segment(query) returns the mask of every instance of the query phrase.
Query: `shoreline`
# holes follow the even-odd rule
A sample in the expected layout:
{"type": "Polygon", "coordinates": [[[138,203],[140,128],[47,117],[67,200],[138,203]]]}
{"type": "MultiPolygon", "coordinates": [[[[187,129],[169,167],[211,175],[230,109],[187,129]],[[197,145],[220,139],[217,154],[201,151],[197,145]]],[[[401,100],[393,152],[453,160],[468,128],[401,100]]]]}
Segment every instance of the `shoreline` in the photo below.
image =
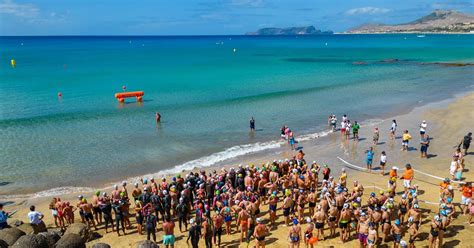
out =
{"type": "MultiPolygon", "coordinates": [[[[392,166],[402,167],[405,163],[409,162],[418,170],[442,177],[449,176],[448,168],[453,149],[452,145],[458,142],[459,136],[474,126],[474,112],[470,111],[474,105],[474,91],[469,91],[451,98],[418,107],[406,114],[395,116],[384,120],[376,125],[381,129],[381,139],[375,149],[374,165],[378,164],[378,156],[382,149],[388,151],[388,169],[392,166]],[[399,130],[409,129],[414,139],[411,145],[414,149],[407,152],[400,152],[400,139],[392,142],[388,139],[387,121],[391,122],[391,118],[396,118],[399,123],[399,130]],[[422,118],[428,120],[428,133],[433,139],[428,153],[433,156],[428,159],[420,159],[417,149],[418,128],[419,122],[422,118]]],[[[365,149],[371,145],[371,134],[374,126],[365,126],[361,129],[359,141],[341,141],[339,133],[328,135],[315,140],[305,141],[301,143],[306,154],[305,158],[308,163],[314,159],[319,163],[328,163],[335,178],[339,176],[341,167],[346,169],[349,176],[348,185],[353,180],[358,180],[366,189],[363,198],[364,203],[371,191],[377,192],[382,189],[386,189],[386,181],[389,177],[353,170],[343,164],[337,157],[341,157],[348,162],[360,166],[364,166],[365,149]]],[[[428,235],[429,229],[429,222],[438,210],[439,180],[415,173],[415,182],[421,189],[419,197],[424,222],[419,231],[428,235]]],[[[35,204],[38,210],[45,214],[44,220],[48,227],[53,228],[54,224],[52,217],[48,209],[49,198],[25,199],[5,207],[6,211],[19,210],[13,219],[24,220],[30,204],[35,204]]],[[[445,236],[445,245],[449,247],[460,246],[459,242],[474,242],[474,238],[468,230],[473,227],[465,223],[466,217],[459,214],[453,221],[448,229],[450,234],[445,236]]],[[[134,234],[118,237],[113,233],[105,234],[103,227],[98,232],[102,237],[88,242],[85,246],[90,247],[97,243],[107,243],[114,247],[135,247],[138,242],[144,240],[145,236],[134,234]]],[[[255,163],[256,166],[271,160],[288,158],[297,152],[286,149],[236,158],[232,161],[226,162],[228,168],[230,164],[250,164],[255,163]]],[[[270,240],[275,240],[268,247],[287,247],[287,239],[277,237],[286,237],[288,228],[280,226],[271,230],[270,240]]],[[[223,242],[224,246],[240,247],[246,247],[246,244],[238,246],[239,233],[233,232],[232,234],[223,236],[223,242]]],[[[187,234],[176,231],[177,247],[187,247],[185,241],[187,234]]],[[[331,238],[324,241],[319,245],[340,247],[339,239],[331,238]]],[[[61,195],[63,201],[77,202],[75,194],[61,195]]],[[[421,247],[427,245],[427,238],[418,238],[415,244],[421,247]]],[[[358,239],[354,239],[344,244],[348,247],[358,247],[358,239]]],[[[464,175],[464,181],[473,181],[472,172],[467,171],[464,175]]],[[[470,170],[474,156],[466,156],[466,164],[470,170]]],[[[225,167],[217,165],[206,168],[206,172],[225,167]]],[[[459,201],[460,193],[455,193],[455,203],[459,201]]],[[[268,206],[264,205],[261,212],[266,213],[268,206]]],[[[398,191],[402,188],[400,180],[397,187],[398,191]]],[[[160,244],[162,231],[158,231],[160,244]]],[[[88,199],[92,194],[84,194],[88,199]]],[[[200,240],[200,246],[204,245],[204,241],[200,240]]],[[[283,219],[279,215],[278,222],[283,219]]],[[[267,214],[262,217],[267,219],[267,214]]]]}
{"type": "MultiPolygon", "coordinates": [[[[246,164],[242,161],[247,161],[247,164],[256,159],[269,156],[266,154],[284,154],[289,152],[286,141],[279,139],[274,139],[255,143],[243,144],[234,146],[227,148],[222,151],[209,154],[156,172],[140,174],[136,176],[122,177],[115,179],[99,182],[93,185],[65,186],[56,187],[31,193],[26,193],[10,195],[0,195],[0,202],[22,201],[26,199],[39,199],[56,196],[76,194],[85,194],[94,192],[97,190],[104,190],[111,189],[114,184],[119,184],[123,181],[127,181],[129,185],[133,182],[139,181],[142,178],[153,178],[169,177],[175,174],[203,170],[210,171],[216,168],[223,167],[229,168],[235,167],[239,164],[246,164]],[[228,153],[236,151],[238,155],[228,153]],[[248,149],[243,151],[241,148],[248,149]],[[220,157],[222,154],[224,158],[220,157]]],[[[447,98],[424,102],[419,102],[410,109],[397,109],[385,114],[380,115],[375,118],[370,118],[359,121],[362,127],[370,127],[384,122],[390,119],[406,115],[418,111],[435,108],[441,105],[448,104],[473,93],[474,90],[450,94],[447,98]]],[[[325,129],[312,133],[304,133],[296,137],[296,140],[303,144],[320,140],[324,143],[324,138],[335,135],[329,129],[325,129]]]]}

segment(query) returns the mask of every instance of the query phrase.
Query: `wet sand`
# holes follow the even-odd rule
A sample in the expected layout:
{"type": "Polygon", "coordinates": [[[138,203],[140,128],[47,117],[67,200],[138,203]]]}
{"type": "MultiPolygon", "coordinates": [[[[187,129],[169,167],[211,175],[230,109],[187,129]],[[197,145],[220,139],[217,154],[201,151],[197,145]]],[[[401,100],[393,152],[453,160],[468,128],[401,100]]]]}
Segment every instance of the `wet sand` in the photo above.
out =
{"type": "MultiPolygon", "coordinates": [[[[305,160],[309,162],[314,160],[321,164],[327,163],[332,170],[331,174],[337,179],[341,168],[346,166],[337,156],[352,164],[360,166],[365,166],[365,152],[372,144],[372,134],[374,126],[380,128],[380,137],[379,144],[375,147],[374,168],[378,167],[381,150],[387,151],[388,160],[386,169],[395,166],[403,168],[406,163],[411,163],[413,168],[443,178],[449,176],[449,166],[454,148],[461,140],[464,135],[474,127],[474,93],[470,93],[450,100],[434,103],[415,109],[409,113],[384,120],[379,123],[369,126],[363,126],[360,132],[360,141],[342,141],[338,132],[327,136],[299,144],[306,154],[305,160]],[[413,137],[410,145],[412,149],[407,152],[400,152],[401,140],[390,141],[388,135],[391,119],[396,119],[398,123],[398,137],[402,130],[408,129],[413,137]],[[425,119],[428,123],[427,133],[432,138],[429,150],[430,159],[421,159],[419,153],[419,123],[425,119]]],[[[458,216],[452,223],[445,235],[445,247],[466,247],[474,241],[472,233],[474,226],[467,225],[467,216],[458,216]]],[[[251,164],[259,164],[276,159],[283,159],[295,155],[294,151],[284,148],[258,154],[237,158],[207,169],[209,170],[220,169],[224,165],[251,164]]],[[[36,204],[38,210],[46,214],[45,221],[49,227],[53,225],[53,220],[48,208],[49,198],[37,198],[17,201],[11,198],[15,203],[6,207],[6,211],[19,210],[14,218],[26,221],[27,207],[32,204],[36,204]]],[[[373,190],[377,192],[380,188],[385,189],[388,177],[354,170],[346,167],[349,177],[348,182],[359,180],[366,188],[365,197],[373,190]]],[[[115,234],[106,234],[102,229],[98,232],[105,237],[87,243],[91,247],[94,243],[103,242],[107,243],[114,247],[134,247],[137,242],[147,238],[139,235],[134,230],[130,230],[128,235],[119,237],[115,234]]],[[[430,202],[438,202],[438,185],[441,181],[415,172],[415,183],[422,189],[419,199],[430,202]]],[[[282,225],[283,220],[280,202],[278,212],[278,228],[271,230],[271,234],[267,239],[267,247],[288,247],[288,228],[282,225]]],[[[426,246],[429,228],[427,224],[433,217],[433,212],[438,206],[434,204],[424,203],[420,206],[423,210],[424,223],[420,229],[421,233],[415,244],[419,247],[426,246]]],[[[222,246],[227,247],[238,247],[239,233],[235,233],[235,226],[233,226],[233,234],[229,236],[223,235],[222,246]]],[[[474,161],[474,150],[465,158],[468,171],[463,174],[465,181],[473,181],[471,166],[474,161]]],[[[177,242],[175,247],[188,247],[185,241],[188,233],[180,233],[176,226],[175,231],[177,242]]],[[[324,241],[320,241],[317,245],[342,247],[338,238],[330,238],[324,241]]],[[[62,196],[63,201],[68,200],[75,204],[77,194],[62,196]]],[[[359,247],[359,241],[352,239],[343,246],[350,247],[359,247]]],[[[268,204],[261,207],[264,220],[268,220],[268,204]]],[[[157,237],[161,243],[163,234],[160,227],[157,237]]],[[[460,193],[457,191],[454,202],[460,202],[460,193]]],[[[397,187],[398,191],[402,190],[402,185],[399,180],[397,187]]],[[[200,247],[205,247],[204,241],[200,240],[200,247]]],[[[248,247],[246,242],[239,247],[248,247]]],[[[249,247],[255,246],[252,240],[249,247]]],[[[386,243],[390,248],[393,243],[386,243]]],[[[136,221],[132,217],[132,224],[136,221]]],[[[402,240],[409,240],[406,236],[402,240]]]]}

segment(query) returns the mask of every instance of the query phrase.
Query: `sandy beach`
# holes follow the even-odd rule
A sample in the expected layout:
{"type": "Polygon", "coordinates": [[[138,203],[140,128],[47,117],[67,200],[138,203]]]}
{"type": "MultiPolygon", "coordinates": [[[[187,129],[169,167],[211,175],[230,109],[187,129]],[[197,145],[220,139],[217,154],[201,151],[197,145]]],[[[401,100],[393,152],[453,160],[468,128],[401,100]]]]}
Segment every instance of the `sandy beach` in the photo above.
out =
{"type": "MultiPolygon", "coordinates": [[[[371,191],[378,192],[380,188],[385,189],[387,184],[388,177],[374,173],[370,174],[348,167],[343,161],[358,166],[365,167],[365,152],[372,144],[372,134],[375,127],[380,128],[380,137],[379,144],[375,146],[374,167],[378,167],[380,152],[386,151],[388,160],[386,169],[395,166],[403,168],[406,163],[410,163],[415,169],[437,177],[449,177],[449,166],[454,149],[459,143],[464,135],[474,127],[474,92],[452,99],[443,101],[416,108],[408,113],[379,121],[375,124],[362,126],[359,141],[342,141],[338,132],[321,138],[299,143],[306,155],[305,159],[309,162],[313,160],[320,164],[328,164],[332,171],[331,173],[336,179],[340,174],[341,168],[347,168],[349,186],[353,180],[359,180],[365,188],[364,198],[368,196],[371,191]],[[413,137],[411,144],[412,148],[407,152],[401,152],[401,139],[390,140],[388,135],[391,119],[396,119],[398,123],[398,135],[407,128],[413,137]],[[426,120],[428,124],[427,133],[432,138],[428,153],[429,159],[420,158],[419,149],[419,125],[422,120],[426,120]]],[[[429,176],[416,173],[414,182],[421,189],[419,199],[427,202],[420,206],[423,210],[423,224],[420,229],[421,233],[415,244],[419,247],[426,246],[429,228],[429,223],[438,207],[436,203],[439,199],[439,180],[429,176]]],[[[469,247],[474,240],[472,233],[474,227],[467,224],[467,216],[458,215],[448,228],[445,238],[445,247],[469,247]]],[[[293,157],[296,153],[285,147],[260,154],[261,153],[236,158],[206,169],[210,171],[224,167],[235,167],[239,164],[260,164],[277,159],[283,159],[293,157]]],[[[48,205],[51,198],[21,199],[5,199],[13,203],[6,206],[5,210],[9,211],[18,210],[13,218],[27,222],[28,205],[35,204],[38,210],[46,215],[45,220],[48,227],[53,227],[53,220],[48,205]]],[[[107,243],[114,247],[134,247],[137,242],[147,237],[138,235],[136,230],[128,230],[128,235],[117,237],[116,233],[106,234],[101,227],[98,233],[104,236],[87,243],[88,248],[97,243],[107,243]]],[[[282,212],[279,203],[278,216],[278,228],[272,229],[267,240],[267,247],[288,247],[288,227],[282,225],[282,212]]],[[[223,235],[222,247],[253,247],[254,241],[249,246],[245,243],[239,246],[238,238],[240,234],[235,232],[235,225],[231,236],[223,235]]],[[[463,175],[464,181],[474,181],[471,166],[474,160],[472,152],[464,158],[467,170],[463,175]]],[[[189,247],[186,243],[187,233],[180,233],[176,226],[175,231],[177,242],[175,247],[189,247]]],[[[326,247],[342,247],[338,238],[329,238],[317,244],[326,247]]],[[[260,217],[266,222],[268,218],[268,205],[261,205],[262,213],[260,217]]],[[[64,200],[68,200],[72,203],[76,202],[76,194],[60,196],[64,200]]],[[[345,244],[346,247],[359,247],[358,241],[351,237],[351,241],[345,244]]],[[[161,223],[156,238],[161,244],[162,238],[161,223]]],[[[454,203],[458,204],[460,200],[460,193],[456,192],[454,203]]],[[[391,247],[393,243],[382,243],[381,247],[391,247]]],[[[204,240],[201,239],[199,247],[205,247],[204,240]]],[[[398,182],[398,191],[403,189],[401,182],[398,182]]],[[[136,218],[131,218],[133,225],[136,218]]],[[[75,220],[79,222],[77,214],[75,220]]],[[[303,229],[307,224],[302,224],[303,229]]],[[[408,240],[407,235],[403,239],[408,240]]]]}

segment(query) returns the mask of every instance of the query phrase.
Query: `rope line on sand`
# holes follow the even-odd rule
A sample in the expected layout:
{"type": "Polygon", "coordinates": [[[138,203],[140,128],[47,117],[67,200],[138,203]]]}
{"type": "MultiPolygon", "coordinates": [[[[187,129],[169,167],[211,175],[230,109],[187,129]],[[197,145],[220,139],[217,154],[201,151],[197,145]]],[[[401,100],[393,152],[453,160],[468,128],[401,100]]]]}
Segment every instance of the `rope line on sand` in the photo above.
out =
{"type": "MultiPolygon", "coordinates": [[[[368,173],[375,174],[375,172],[368,171],[368,169],[366,168],[361,167],[350,163],[339,157],[336,157],[350,167],[352,167],[356,169],[357,170],[363,171],[368,173]]],[[[377,171],[381,169],[379,169],[374,169],[371,171],[377,171]]]]}
{"type": "MultiPolygon", "coordinates": [[[[336,157],[340,160],[347,165],[351,167],[357,168],[359,170],[364,171],[370,173],[367,169],[350,163],[339,157],[336,157]]],[[[414,171],[421,174],[437,179],[442,180],[446,179],[441,177],[440,177],[429,174],[415,169],[412,170],[414,171]]],[[[459,184],[465,184],[465,182],[459,181],[450,180],[451,182],[459,184]]],[[[374,169],[371,171],[379,170],[381,169],[374,169]]],[[[401,171],[405,169],[400,169],[397,171],[401,171]]]]}
{"type": "MultiPolygon", "coordinates": [[[[413,169],[414,171],[427,176],[437,179],[442,180],[446,179],[444,178],[428,174],[418,170],[414,169],[413,169]]],[[[459,184],[465,184],[465,182],[459,181],[450,180],[450,182],[451,182],[459,184]]]]}

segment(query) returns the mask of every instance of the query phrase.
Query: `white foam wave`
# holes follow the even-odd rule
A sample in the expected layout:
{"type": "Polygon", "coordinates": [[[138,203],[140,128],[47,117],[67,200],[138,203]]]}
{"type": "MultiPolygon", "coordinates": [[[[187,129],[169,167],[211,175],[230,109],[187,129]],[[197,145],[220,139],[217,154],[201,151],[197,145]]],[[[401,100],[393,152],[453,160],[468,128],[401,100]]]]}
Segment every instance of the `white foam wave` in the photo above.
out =
{"type": "MultiPolygon", "coordinates": [[[[179,173],[186,170],[191,170],[197,168],[203,168],[212,166],[218,163],[222,162],[242,156],[264,151],[278,148],[286,144],[286,141],[280,139],[264,142],[259,142],[251,144],[240,145],[231,147],[223,151],[215,153],[193,160],[184,163],[158,172],[137,177],[127,178],[126,182],[139,182],[141,178],[152,178],[150,177],[158,178],[165,175],[169,175],[179,173]]],[[[19,195],[0,195],[0,199],[18,199],[31,198],[50,197],[76,193],[89,193],[98,190],[88,187],[59,187],[31,194],[19,195]]],[[[312,140],[321,137],[326,136],[332,132],[330,131],[319,132],[303,135],[296,137],[299,142],[312,140]]],[[[104,190],[111,187],[109,186],[99,190],[104,190]]]]}
{"type": "Polygon", "coordinates": [[[78,193],[89,193],[94,191],[94,189],[89,187],[77,187],[70,186],[66,187],[62,187],[54,188],[30,194],[14,195],[2,195],[0,196],[0,200],[7,199],[22,199],[37,198],[46,197],[59,196],[67,194],[78,193]]]}

